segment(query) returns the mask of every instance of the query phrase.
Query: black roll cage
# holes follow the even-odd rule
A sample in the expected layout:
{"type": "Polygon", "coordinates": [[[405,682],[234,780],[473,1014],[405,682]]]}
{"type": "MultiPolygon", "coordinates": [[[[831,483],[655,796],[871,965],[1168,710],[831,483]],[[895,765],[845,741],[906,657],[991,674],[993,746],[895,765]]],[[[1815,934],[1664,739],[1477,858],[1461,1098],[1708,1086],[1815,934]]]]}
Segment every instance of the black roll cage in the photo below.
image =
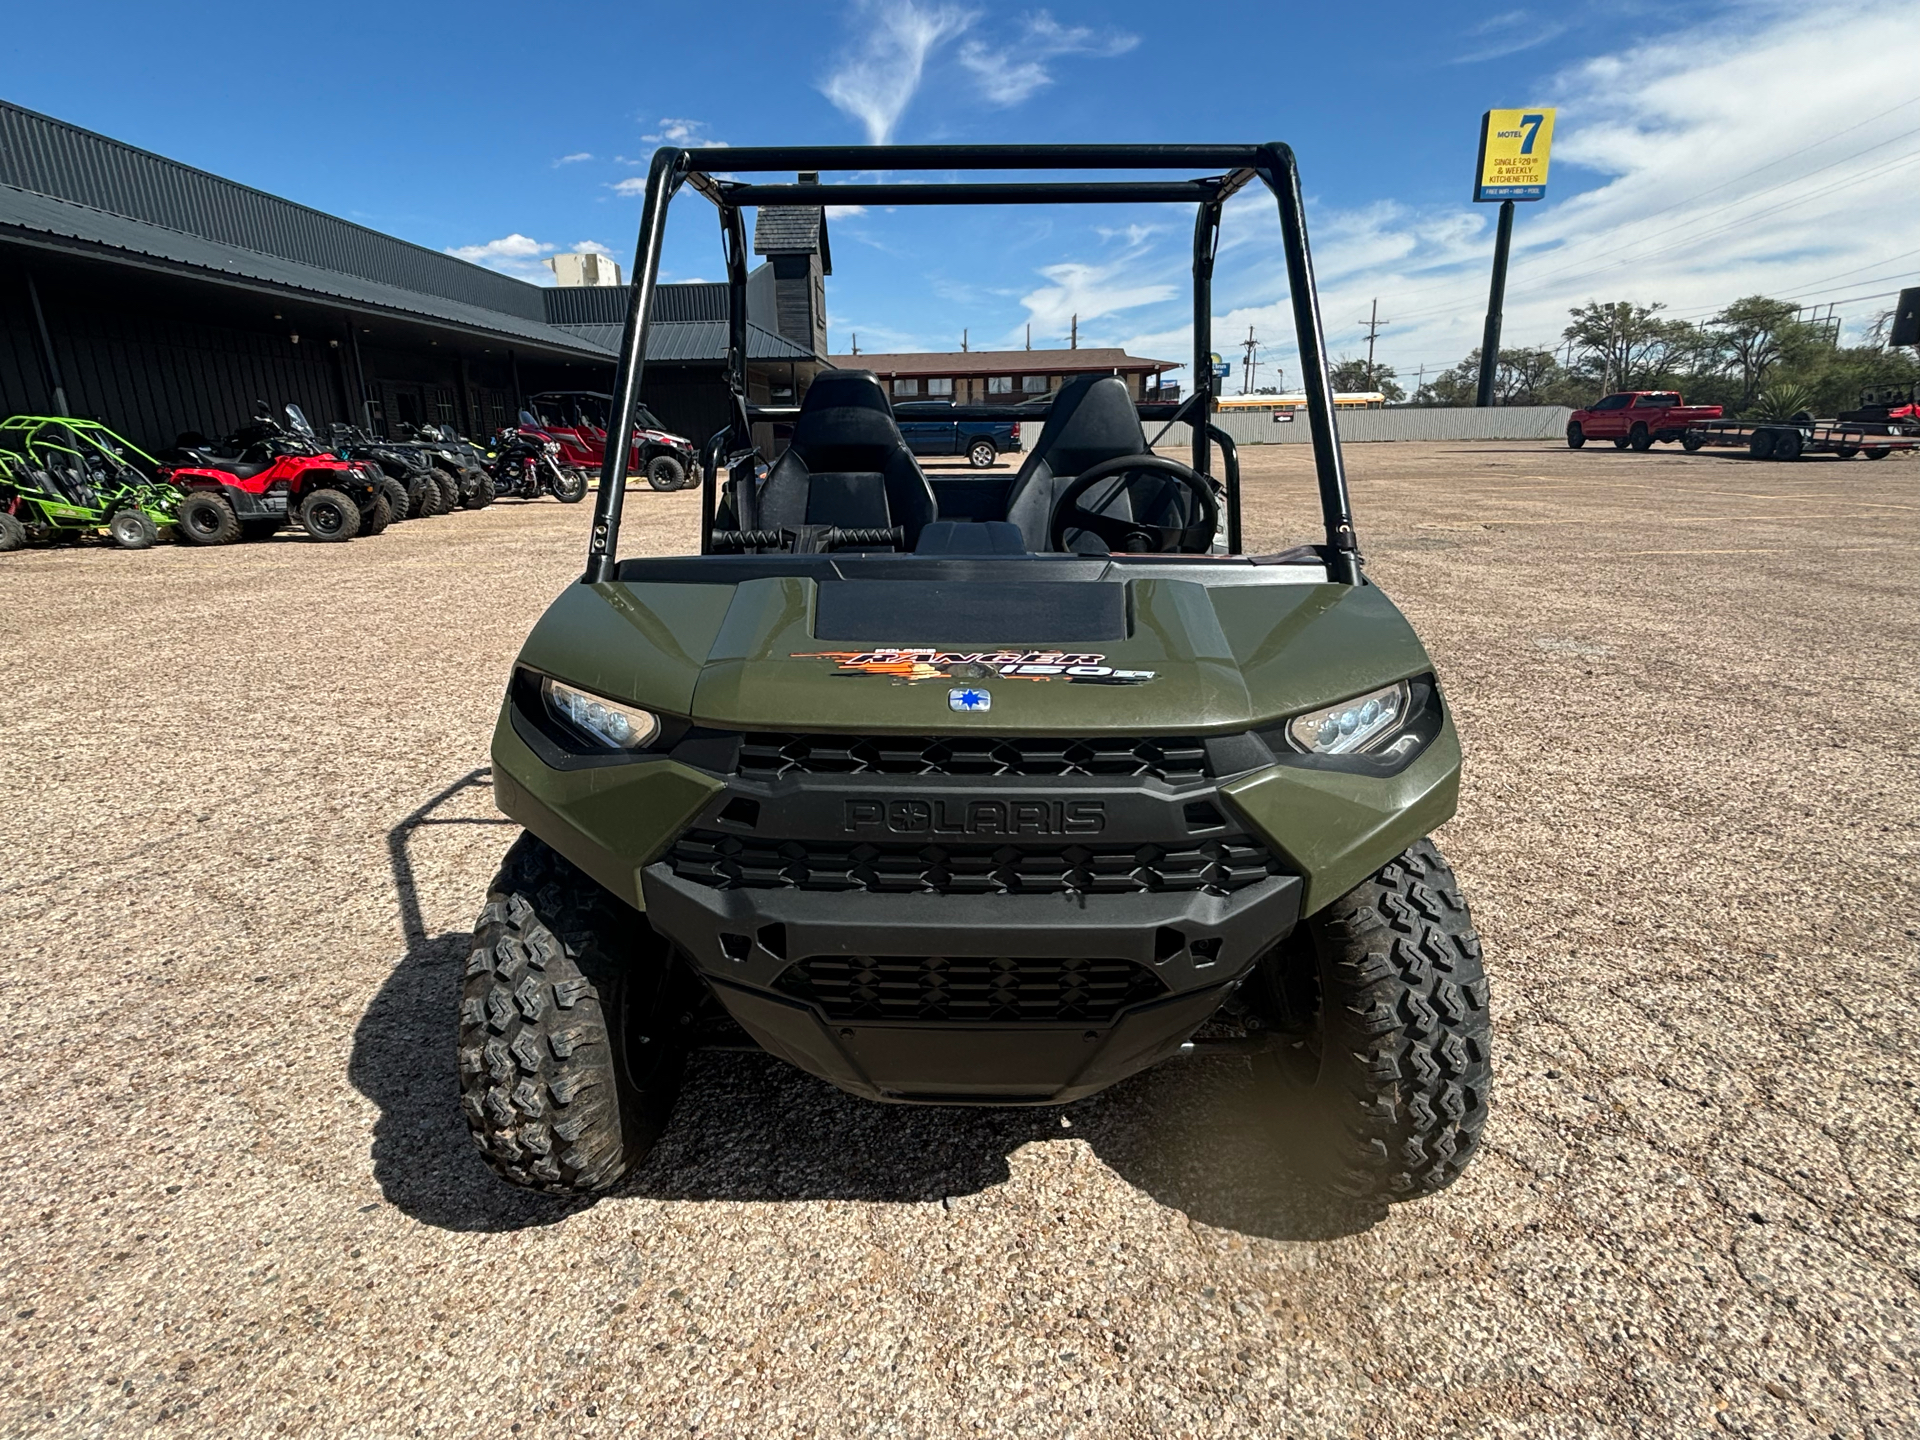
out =
{"type": "MultiPolygon", "coordinates": [[[[742,210],[749,206],[1119,203],[1182,203],[1196,206],[1193,252],[1193,393],[1178,406],[1141,406],[1143,416],[1192,424],[1192,469],[1207,474],[1212,442],[1219,442],[1227,465],[1228,548],[1241,554],[1240,486],[1234,442],[1211,421],[1211,288],[1224,201],[1258,177],[1277,199],[1326,537],[1323,553],[1330,581],[1362,584],[1359,552],[1338,436],[1296,159],[1289,145],[1273,142],[1258,145],[1029,145],[725,147],[657,150],[652,158],[632,272],[633,281],[616,374],[606,449],[583,584],[614,580],[627,459],[632,440],[669,203],[683,184],[690,185],[718,208],[727,269],[728,299],[727,375],[733,419],[702,446],[701,552],[711,554],[720,461],[732,463],[752,451],[752,421],[784,418],[797,410],[748,406],[746,377],[748,252],[742,210]],[[752,183],[724,177],[765,172],[839,172],[1197,169],[1223,171],[1192,179],[957,183],[752,183]]],[[[1001,407],[971,406],[968,411],[982,416],[1001,407]]],[[[1032,417],[1009,405],[1004,418],[1032,417]]]]}

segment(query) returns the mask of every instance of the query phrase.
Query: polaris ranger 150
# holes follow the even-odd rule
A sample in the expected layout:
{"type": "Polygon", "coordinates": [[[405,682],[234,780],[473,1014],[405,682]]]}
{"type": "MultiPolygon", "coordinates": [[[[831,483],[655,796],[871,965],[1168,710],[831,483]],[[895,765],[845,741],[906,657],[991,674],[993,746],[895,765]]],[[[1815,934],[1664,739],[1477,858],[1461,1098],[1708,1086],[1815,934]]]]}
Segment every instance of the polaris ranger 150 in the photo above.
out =
{"type": "MultiPolygon", "coordinates": [[[[668,203],[684,185],[716,204],[729,263],[732,423],[705,444],[700,554],[619,559],[623,474],[609,459],[598,492],[585,573],[540,620],[513,668],[492,746],[497,804],[523,827],[481,911],[465,975],[457,1045],[464,1109],[483,1157],[506,1180],[560,1194],[603,1190],[641,1159],[666,1121],[688,1050],[722,1031],[873,1101],[952,1105],[1061,1105],[1183,1053],[1243,1056],[1300,1156],[1346,1191],[1396,1200],[1435,1192],[1460,1174],[1481,1135],[1490,1091],[1487,985],[1467,903],[1428,834],[1455,813],[1461,750],[1433,664],[1405,618],[1363,572],[1337,435],[1295,161],[1285,145],[660,150],[652,160],[606,455],[629,452],[668,203]],[[1016,476],[925,476],[871,371],[825,371],[793,409],[747,405],[744,207],[818,205],[1166,203],[1195,207],[1195,394],[1182,406],[1137,406],[1116,377],[1082,377],[1062,388],[1016,476]],[[1231,440],[1211,424],[1210,283],[1223,202],[1256,182],[1277,198],[1325,528],[1318,543],[1258,556],[1242,553],[1238,469],[1231,440]],[[988,171],[964,183],[760,184],[756,174],[988,171]],[[1008,171],[1205,171],[1199,178],[1007,181],[1008,171]],[[1192,424],[1190,459],[1153,454],[1141,415],[1192,424]],[[755,421],[791,423],[791,446],[768,466],[752,447],[755,421]]],[[[977,406],[967,416],[1034,421],[1032,411],[977,406]]]]}

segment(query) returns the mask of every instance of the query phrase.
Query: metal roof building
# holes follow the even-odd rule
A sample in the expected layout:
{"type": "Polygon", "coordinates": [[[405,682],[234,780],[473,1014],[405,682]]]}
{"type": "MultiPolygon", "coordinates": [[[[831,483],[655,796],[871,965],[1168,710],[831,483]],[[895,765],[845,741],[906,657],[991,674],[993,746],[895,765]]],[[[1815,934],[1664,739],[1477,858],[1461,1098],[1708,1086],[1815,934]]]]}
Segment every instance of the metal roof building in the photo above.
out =
{"type": "MultiPolygon", "coordinates": [[[[557,288],[531,284],[0,101],[0,410],[95,415],[149,449],[168,445],[181,429],[219,433],[244,421],[257,399],[299,403],[315,420],[368,419],[377,429],[403,422],[448,422],[474,433],[508,423],[524,394],[546,389],[606,389],[630,291],[625,287],[557,288]]],[[[724,286],[661,286],[645,398],[663,419],[698,439],[724,419],[724,286]]],[[[763,399],[824,363],[824,356],[756,324],[749,331],[750,378],[763,399]]],[[[773,316],[766,284],[755,287],[773,316]]]]}

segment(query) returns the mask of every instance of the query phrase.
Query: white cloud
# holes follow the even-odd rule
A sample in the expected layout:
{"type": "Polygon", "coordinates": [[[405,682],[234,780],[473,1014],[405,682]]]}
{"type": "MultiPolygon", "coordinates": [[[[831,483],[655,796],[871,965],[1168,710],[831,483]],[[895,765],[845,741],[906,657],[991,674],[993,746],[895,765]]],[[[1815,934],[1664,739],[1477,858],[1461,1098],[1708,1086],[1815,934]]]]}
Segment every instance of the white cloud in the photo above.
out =
{"type": "Polygon", "coordinates": [[[647,183],[646,177],[635,176],[626,178],[609,186],[615,193],[625,196],[636,196],[645,194],[647,183]]]}
{"type": "Polygon", "coordinates": [[[707,128],[707,122],[689,119],[663,118],[657,122],[660,128],[656,133],[644,134],[641,138],[653,146],[670,145],[683,148],[710,148],[722,146],[725,142],[699,133],[707,128]]]}
{"type": "Polygon", "coordinates": [[[867,212],[866,207],[858,205],[829,205],[824,208],[826,216],[830,219],[841,219],[865,215],[867,212]]]}
{"type": "Polygon", "coordinates": [[[478,245],[449,248],[447,252],[465,260],[477,262],[535,257],[551,252],[556,247],[538,241],[516,232],[505,237],[478,245]]]}
{"type": "Polygon", "coordinates": [[[551,281],[551,274],[540,261],[540,257],[553,253],[558,247],[515,232],[504,237],[481,244],[447,248],[446,253],[522,279],[551,281]]]}
{"type": "Polygon", "coordinates": [[[991,103],[1005,107],[1017,104],[1053,81],[1047,62],[1067,54],[1109,59],[1137,47],[1138,36],[1122,33],[1100,34],[1085,27],[1063,27],[1044,9],[1023,18],[1017,38],[996,40],[991,44],[978,40],[968,40],[959,51],[959,61],[973,76],[983,96],[991,103]]]}
{"type": "Polygon", "coordinates": [[[571,253],[582,254],[594,254],[609,258],[615,258],[613,250],[603,243],[591,240],[581,240],[570,247],[571,253]]]}
{"type": "Polygon", "coordinates": [[[1067,262],[1044,267],[1038,272],[1051,283],[1020,298],[1035,328],[1050,336],[1067,334],[1076,315],[1083,329],[1088,322],[1108,315],[1168,300],[1177,293],[1177,286],[1128,273],[1132,267],[1127,259],[1106,265],[1067,262]]]}
{"type": "MultiPolygon", "coordinates": [[[[1920,212],[1911,195],[1920,166],[1920,95],[1914,91],[1911,56],[1920,50],[1920,10],[1883,0],[1856,5],[1827,1],[1794,11],[1746,6],[1723,23],[1665,32],[1642,47],[1584,62],[1535,89],[1536,98],[1559,100],[1553,190],[1564,196],[1584,170],[1608,177],[1601,186],[1567,198],[1518,206],[1502,344],[1554,346],[1572,308],[1591,299],[1665,303],[1678,319],[1703,319],[1736,297],[1757,292],[1808,303],[1838,300],[1851,344],[1889,301],[1871,295],[1911,284],[1920,258],[1920,212]]],[[[1370,300],[1380,298],[1380,357],[1407,377],[1452,365],[1479,343],[1486,304],[1495,206],[1463,203],[1412,210],[1386,201],[1333,213],[1313,206],[1314,161],[1303,162],[1329,350],[1335,357],[1361,347],[1370,300]]],[[[1216,349],[1257,325],[1266,358],[1286,364],[1289,384],[1299,380],[1272,201],[1262,190],[1231,202],[1217,279],[1216,349]]],[[[1189,352],[1188,328],[1170,311],[1167,327],[1129,337],[1128,346],[1173,359],[1189,352]]]]}
{"type": "Polygon", "coordinates": [[[589,152],[577,152],[560,157],[553,162],[553,167],[558,168],[564,166],[593,160],[595,157],[589,152]]]}
{"type": "Polygon", "coordinates": [[[962,33],[974,22],[975,14],[949,4],[929,4],[922,0],[858,0],[853,9],[854,26],[863,33],[859,44],[842,55],[835,68],[820,85],[821,91],[836,107],[864,124],[870,144],[886,144],[919,87],[928,57],[938,46],[962,33]]]}
{"type": "Polygon", "coordinates": [[[1472,28],[1467,34],[1477,37],[1487,37],[1486,43],[1452,60],[1451,64],[1473,64],[1520,53],[1550,42],[1571,28],[1569,23],[1539,21],[1526,10],[1512,10],[1488,18],[1472,28]]]}

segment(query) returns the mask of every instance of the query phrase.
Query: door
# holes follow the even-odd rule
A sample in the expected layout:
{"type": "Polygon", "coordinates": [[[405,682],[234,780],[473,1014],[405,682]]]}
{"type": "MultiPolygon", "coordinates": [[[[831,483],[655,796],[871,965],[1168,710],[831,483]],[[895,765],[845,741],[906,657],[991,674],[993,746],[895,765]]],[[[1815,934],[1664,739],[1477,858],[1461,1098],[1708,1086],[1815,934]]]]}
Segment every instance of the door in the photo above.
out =
{"type": "Polygon", "coordinates": [[[1591,407],[1588,418],[1583,424],[1584,433],[1593,438],[1614,438],[1626,435],[1628,430],[1627,409],[1632,397],[1627,395],[1610,395],[1591,407]]]}

